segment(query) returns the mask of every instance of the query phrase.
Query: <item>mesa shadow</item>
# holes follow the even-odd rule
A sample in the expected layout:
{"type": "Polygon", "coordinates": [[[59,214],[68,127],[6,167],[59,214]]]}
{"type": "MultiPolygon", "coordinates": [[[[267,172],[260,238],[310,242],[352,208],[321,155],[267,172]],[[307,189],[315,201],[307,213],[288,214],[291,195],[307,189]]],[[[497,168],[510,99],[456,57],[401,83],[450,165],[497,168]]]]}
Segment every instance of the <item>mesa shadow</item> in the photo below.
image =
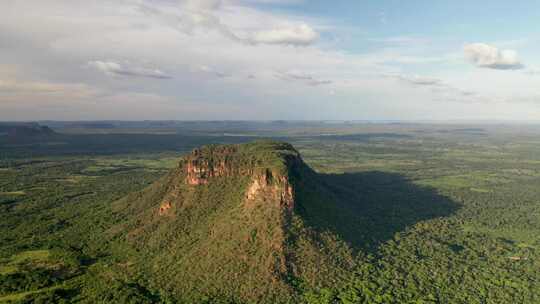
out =
{"type": "Polygon", "coordinates": [[[436,218],[450,216],[458,210],[459,204],[442,195],[438,194],[433,188],[421,187],[412,183],[405,177],[399,174],[375,171],[369,172],[338,174],[320,174],[313,172],[298,182],[297,191],[297,212],[312,229],[319,231],[332,231],[338,235],[355,249],[370,252],[376,251],[379,245],[393,238],[395,234],[402,231],[418,222],[436,218]]]}

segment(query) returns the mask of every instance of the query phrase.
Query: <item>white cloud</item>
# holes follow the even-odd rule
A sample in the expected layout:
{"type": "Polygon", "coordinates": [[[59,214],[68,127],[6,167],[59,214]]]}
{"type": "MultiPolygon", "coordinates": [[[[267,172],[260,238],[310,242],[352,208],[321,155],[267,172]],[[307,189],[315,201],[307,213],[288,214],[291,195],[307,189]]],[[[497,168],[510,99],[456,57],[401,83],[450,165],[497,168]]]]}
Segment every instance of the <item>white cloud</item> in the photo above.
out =
{"type": "Polygon", "coordinates": [[[414,87],[428,89],[429,92],[433,93],[433,100],[449,102],[464,102],[468,103],[477,102],[487,102],[489,100],[472,90],[458,88],[441,79],[416,75],[398,74],[383,74],[382,77],[395,79],[401,82],[414,87]]]}
{"type": "Polygon", "coordinates": [[[187,3],[187,7],[192,9],[199,10],[214,10],[220,8],[222,4],[222,0],[188,0],[187,3]]]}
{"type": "Polygon", "coordinates": [[[192,35],[199,29],[209,30],[214,31],[231,40],[240,43],[251,45],[265,44],[274,45],[283,45],[306,46],[310,45],[317,41],[319,37],[319,33],[312,27],[305,23],[280,21],[270,25],[262,22],[264,19],[273,19],[268,16],[254,10],[246,9],[239,7],[230,8],[227,12],[217,9],[221,7],[221,2],[217,1],[209,1],[205,4],[204,2],[193,4],[187,3],[186,10],[175,6],[158,8],[154,6],[144,5],[139,6],[139,10],[148,16],[158,19],[164,24],[186,34],[192,35]],[[265,18],[261,20],[252,19],[250,28],[242,28],[223,21],[221,17],[226,15],[232,11],[236,13],[232,18],[228,18],[229,23],[233,19],[247,19],[240,14],[250,14],[265,18]]]}
{"type": "Polygon", "coordinates": [[[224,24],[220,20],[211,10],[202,8],[198,5],[194,5],[190,6],[189,3],[186,7],[168,6],[163,7],[159,6],[153,6],[145,4],[138,6],[138,10],[148,17],[150,17],[165,25],[175,29],[185,34],[193,35],[197,29],[214,30],[223,35],[234,40],[240,39],[224,24]]]}
{"type": "Polygon", "coordinates": [[[92,67],[106,74],[113,76],[118,76],[139,77],[159,79],[168,79],[173,78],[159,69],[142,67],[124,65],[116,62],[110,61],[88,61],[88,66],[92,67]]]}
{"type": "Polygon", "coordinates": [[[231,76],[231,75],[227,73],[222,71],[218,71],[213,68],[206,65],[203,65],[199,67],[198,71],[202,72],[203,73],[213,75],[219,78],[226,78],[231,76]]]}
{"type": "MultiPolygon", "coordinates": [[[[213,119],[270,118],[281,117],[297,119],[350,117],[373,118],[404,117],[399,115],[448,117],[450,112],[440,111],[441,103],[434,102],[437,96],[449,96],[446,100],[467,101],[480,96],[509,95],[519,88],[525,95],[538,96],[535,79],[524,73],[493,73],[486,69],[471,69],[464,78],[461,51],[452,60],[440,55],[459,48],[454,42],[435,43],[442,40],[425,42],[409,37],[398,37],[373,41],[368,33],[362,39],[362,51],[342,49],[343,45],[326,37],[343,34],[340,22],[302,15],[296,10],[266,10],[266,5],[245,5],[260,2],[276,3],[281,0],[229,0],[204,2],[181,0],[97,0],[93,1],[45,0],[41,1],[9,1],[8,10],[0,10],[0,75],[6,79],[6,65],[17,67],[8,76],[21,81],[0,87],[0,114],[7,118],[14,113],[25,113],[27,119],[41,111],[45,104],[70,105],[69,111],[59,107],[56,118],[91,118],[140,118],[213,119]],[[6,100],[17,101],[32,100],[25,105],[28,111],[7,109],[6,100]],[[138,115],[125,111],[127,102],[136,98],[138,115]],[[77,87],[76,83],[86,83],[91,88],[99,88],[101,93],[91,95],[87,88],[77,87]],[[129,81],[112,81],[100,73],[117,77],[129,77],[129,81]],[[175,81],[147,81],[148,78],[166,78],[173,75],[175,81]],[[338,92],[331,103],[323,92],[338,92]],[[435,76],[431,77],[406,75],[407,71],[435,76]],[[377,75],[394,73],[394,79],[377,77],[377,75]],[[329,35],[319,36],[318,31],[326,31],[329,35]]],[[[450,106],[459,114],[464,106],[450,106]]]]}
{"type": "Polygon", "coordinates": [[[315,42],[319,37],[319,35],[313,28],[306,24],[302,24],[297,26],[291,27],[268,30],[264,30],[260,31],[254,33],[249,40],[255,43],[274,44],[294,45],[298,46],[302,46],[309,45],[315,42]]]}
{"type": "Polygon", "coordinates": [[[481,43],[472,43],[464,46],[464,50],[465,56],[470,62],[479,67],[503,70],[512,70],[525,68],[519,60],[516,51],[510,50],[500,50],[496,47],[481,43]]]}
{"type": "Polygon", "coordinates": [[[439,86],[443,85],[443,84],[442,80],[435,78],[420,76],[416,75],[394,74],[384,74],[380,76],[387,77],[397,79],[408,84],[423,86],[439,86]]]}
{"type": "Polygon", "coordinates": [[[277,73],[276,76],[280,79],[290,81],[298,81],[311,86],[315,86],[332,84],[332,82],[333,81],[320,79],[312,75],[306,73],[295,71],[287,71],[289,72],[281,73],[277,73]]]}

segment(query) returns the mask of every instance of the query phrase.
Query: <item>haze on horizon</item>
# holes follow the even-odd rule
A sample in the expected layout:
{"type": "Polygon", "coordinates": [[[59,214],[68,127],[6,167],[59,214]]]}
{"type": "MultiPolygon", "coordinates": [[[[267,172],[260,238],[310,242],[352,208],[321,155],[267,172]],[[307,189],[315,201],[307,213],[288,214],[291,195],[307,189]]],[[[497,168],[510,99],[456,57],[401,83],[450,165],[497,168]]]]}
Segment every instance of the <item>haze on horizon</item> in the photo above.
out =
{"type": "Polygon", "coordinates": [[[0,3],[0,120],[166,120],[219,119],[266,120],[275,119],[310,120],[502,120],[523,121],[540,119],[540,35],[538,29],[540,2],[536,1],[398,1],[218,0],[52,0],[30,1],[5,0],[0,3]]]}

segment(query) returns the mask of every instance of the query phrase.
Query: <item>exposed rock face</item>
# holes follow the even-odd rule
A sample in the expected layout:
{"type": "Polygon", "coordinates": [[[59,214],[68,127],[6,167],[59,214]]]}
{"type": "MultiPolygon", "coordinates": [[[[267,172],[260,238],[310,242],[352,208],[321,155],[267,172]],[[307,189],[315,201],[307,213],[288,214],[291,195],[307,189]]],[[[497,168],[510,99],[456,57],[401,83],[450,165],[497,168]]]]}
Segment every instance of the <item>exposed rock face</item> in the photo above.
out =
{"type": "MultiPolygon", "coordinates": [[[[279,159],[281,163],[271,165],[260,156],[240,151],[237,146],[219,146],[203,149],[196,149],[180,161],[179,168],[183,178],[182,182],[191,186],[208,185],[213,178],[225,178],[248,177],[250,181],[245,193],[245,200],[246,206],[250,206],[259,198],[264,198],[264,200],[278,202],[280,207],[290,210],[294,209],[294,188],[290,179],[289,173],[302,164],[301,156],[290,145],[286,147],[287,154],[269,157],[271,159],[279,159]]],[[[172,189],[161,203],[158,211],[159,215],[165,215],[169,213],[178,195],[177,189],[172,189]]]]}
{"type": "Polygon", "coordinates": [[[220,149],[216,149],[211,155],[204,155],[201,151],[197,149],[184,159],[186,174],[186,182],[191,185],[199,185],[208,183],[209,178],[213,177],[230,176],[238,173],[238,168],[234,168],[231,163],[227,158],[231,155],[238,151],[233,147],[221,147],[220,149]]]}
{"type": "Polygon", "coordinates": [[[274,177],[271,171],[267,171],[264,173],[253,177],[250,185],[246,192],[246,202],[249,203],[254,201],[259,197],[264,196],[268,199],[269,198],[279,203],[281,207],[291,210],[294,208],[294,189],[289,180],[288,176],[280,176],[274,177]]]}
{"type": "Polygon", "coordinates": [[[167,214],[168,210],[170,210],[172,206],[172,205],[170,201],[163,201],[159,209],[159,215],[163,215],[167,214]]]}

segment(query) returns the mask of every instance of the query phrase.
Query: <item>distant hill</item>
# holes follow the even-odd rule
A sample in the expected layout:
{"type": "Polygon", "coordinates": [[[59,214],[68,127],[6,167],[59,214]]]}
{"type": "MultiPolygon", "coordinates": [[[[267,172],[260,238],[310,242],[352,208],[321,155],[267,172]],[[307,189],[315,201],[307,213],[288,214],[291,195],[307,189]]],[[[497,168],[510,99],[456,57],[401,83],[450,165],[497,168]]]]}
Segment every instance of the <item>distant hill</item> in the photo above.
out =
{"type": "Polygon", "coordinates": [[[300,301],[302,291],[336,286],[346,280],[355,262],[350,244],[355,231],[354,221],[358,219],[344,200],[338,200],[332,190],[303,161],[300,155],[289,143],[264,141],[246,144],[205,146],[182,158],[175,169],[145,190],[130,195],[115,203],[116,212],[127,221],[114,229],[114,234],[130,243],[142,256],[137,267],[150,278],[153,286],[186,303],[220,302],[233,303],[294,303],[300,301]]]}
{"type": "Polygon", "coordinates": [[[52,129],[47,126],[42,126],[36,123],[0,123],[0,136],[6,136],[10,138],[22,138],[45,137],[50,136],[56,134],[52,129]]]}

